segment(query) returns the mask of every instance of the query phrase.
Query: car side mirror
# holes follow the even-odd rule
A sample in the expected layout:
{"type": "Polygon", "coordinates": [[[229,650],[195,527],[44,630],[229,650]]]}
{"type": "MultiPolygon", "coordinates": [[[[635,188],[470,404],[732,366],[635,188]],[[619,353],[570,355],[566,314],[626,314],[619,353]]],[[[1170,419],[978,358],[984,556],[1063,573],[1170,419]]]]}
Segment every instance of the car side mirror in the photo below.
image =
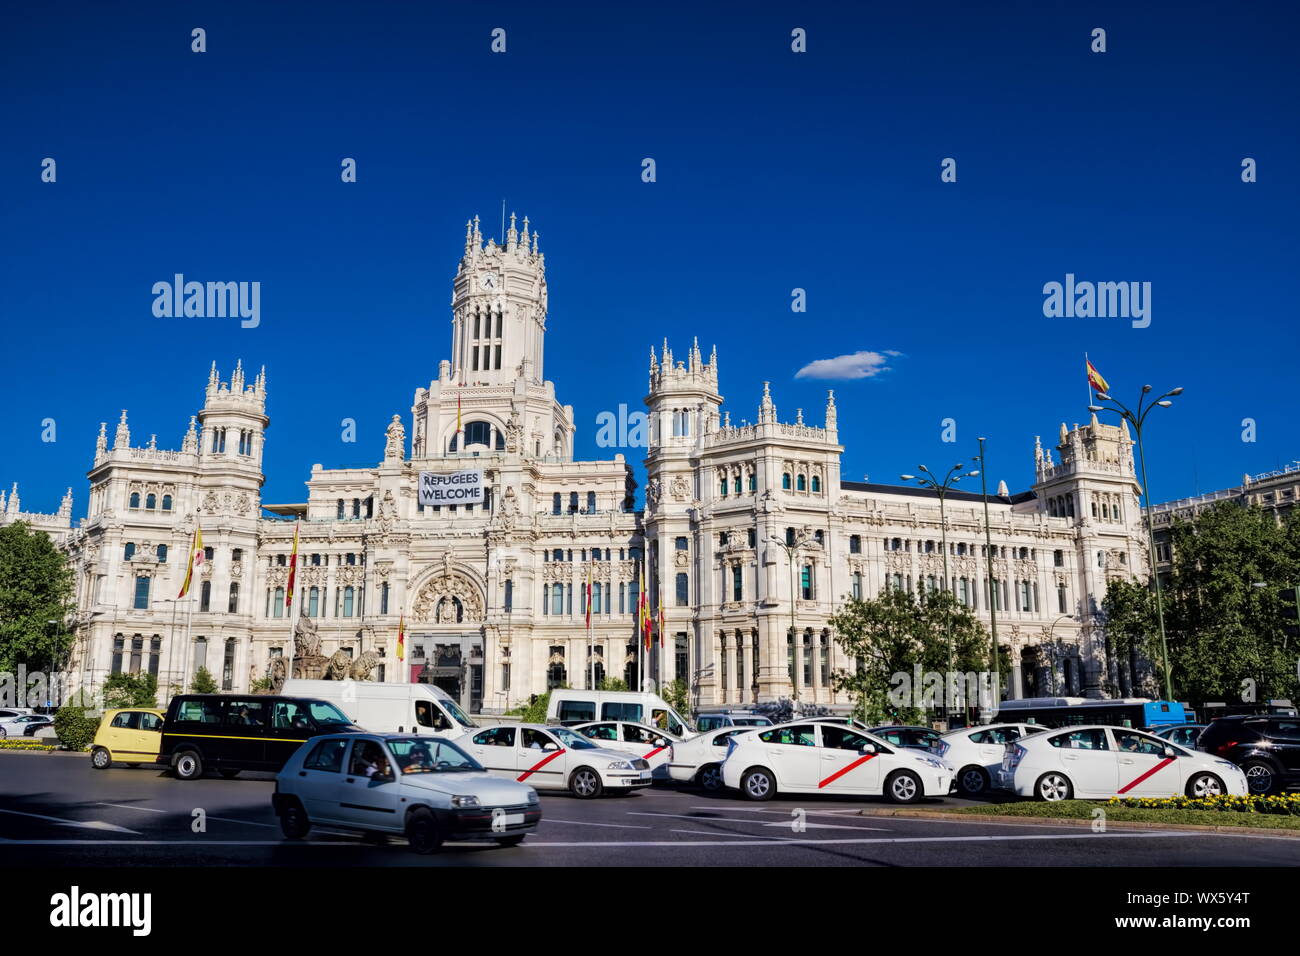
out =
{"type": "Polygon", "coordinates": [[[867,755],[875,754],[878,751],[874,744],[870,743],[866,743],[860,750],[860,754],[867,755]]]}
{"type": "Polygon", "coordinates": [[[554,751],[558,749],[558,746],[552,742],[547,741],[542,747],[543,751],[554,751]]]}
{"type": "Polygon", "coordinates": [[[1172,746],[1166,745],[1163,752],[1165,757],[1173,757],[1177,756],[1177,752],[1172,746]]]}

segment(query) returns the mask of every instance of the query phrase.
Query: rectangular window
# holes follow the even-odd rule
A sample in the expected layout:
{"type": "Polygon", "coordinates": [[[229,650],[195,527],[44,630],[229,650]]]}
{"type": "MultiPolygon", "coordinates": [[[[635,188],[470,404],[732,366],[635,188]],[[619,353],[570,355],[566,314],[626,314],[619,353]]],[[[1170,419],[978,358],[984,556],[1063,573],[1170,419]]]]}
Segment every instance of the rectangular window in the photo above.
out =
{"type": "Polygon", "coordinates": [[[743,574],[742,569],[738,564],[732,567],[732,601],[739,602],[743,600],[743,574]]]}
{"type": "Polygon", "coordinates": [[[151,578],[144,576],[136,577],[134,599],[134,609],[148,610],[149,605],[149,597],[151,578]]]}
{"type": "Polygon", "coordinates": [[[228,613],[234,614],[239,612],[239,583],[233,582],[230,586],[228,601],[228,613]]]}
{"type": "Polygon", "coordinates": [[[861,554],[861,537],[858,535],[851,535],[849,539],[849,550],[851,554],[861,554]]]}
{"type": "Polygon", "coordinates": [[[806,565],[802,567],[800,582],[801,596],[803,600],[812,600],[813,596],[813,584],[812,569],[811,565],[806,565]]]}
{"type": "MultiPolygon", "coordinates": [[[[513,580],[507,579],[504,586],[504,611],[511,612],[513,608],[513,580]]],[[[385,592],[385,600],[386,598],[386,590],[385,592]]]]}
{"type": "Polygon", "coordinates": [[[860,572],[854,572],[852,576],[852,597],[858,600],[862,600],[862,576],[860,572]]]}
{"type": "Polygon", "coordinates": [[[689,606],[689,586],[688,575],[685,573],[677,573],[675,581],[676,601],[676,605],[680,607],[689,606]]]}
{"type": "Polygon", "coordinates": [[[209,612],[211,603],[211,581],[201,581],[200,598],[200,605],[199,610],[202,612],[209,612]]]}

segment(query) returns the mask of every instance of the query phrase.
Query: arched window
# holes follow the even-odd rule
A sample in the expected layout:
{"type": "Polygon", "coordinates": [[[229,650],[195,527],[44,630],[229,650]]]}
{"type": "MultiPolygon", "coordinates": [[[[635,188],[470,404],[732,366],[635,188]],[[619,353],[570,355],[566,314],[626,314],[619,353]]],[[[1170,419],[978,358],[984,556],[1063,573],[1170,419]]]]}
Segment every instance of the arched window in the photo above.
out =
{"type": "Polygon", "coordinates": [[[159,563],[167,563],[168,546],[165,544],[161,544],[157,546],[156,552],[159,563]]]}
{"type": "Polygon", "coordinates": [[[756,474],[752,471],[748,473],[748,490],[752,492],[756,491],[756,474]]]}
{"type": "Polygon", "coordinates": [[[819,476],[813,476],[811,480],[811,491],[815,494],[820,493],[821,485],[819,476]]]}
{"type": "Polygon", "coordinates": [[[135,554],[136,546],[134,543],[129,542],[125,544],[124,551],[124,560],[131,560],[135,554]]]}
{"type": "Polygon", "coordinates": [[[164,495],[162,501],[162,511],[171,511],[173,506],[173,500],[171,495],[164,495]]]}
{"type": "Polygon", "coordinates": [[[147,510],[156,510],[157,504],[157,495],[151,493],[146,496],[146,504],[145,506],[147,510]]]}
{"type": "Polygon", "coordinates": [[[782,489],[787,491],[791,489],[791,474],[787,472],[782,475],[782,489]]]}
{"type": "Polygon", "coordinates": [[[719,490],[720,496],[725,497],[728,495],[728,484],[726,475],[724,473],[720,478],[719,490]]]}
{"type": "Polygon", "coordinates": [[[800,492],[806,491],[806,477],[802,474],[798,474],[796,482],[796,490],[800,492]]]}
{"type": "Polygon", "coordinates": [[[138,509],[140,506],[140,495],[137,491],[130,494],[129,503],[129,508],[134,509],[138,509]]]}

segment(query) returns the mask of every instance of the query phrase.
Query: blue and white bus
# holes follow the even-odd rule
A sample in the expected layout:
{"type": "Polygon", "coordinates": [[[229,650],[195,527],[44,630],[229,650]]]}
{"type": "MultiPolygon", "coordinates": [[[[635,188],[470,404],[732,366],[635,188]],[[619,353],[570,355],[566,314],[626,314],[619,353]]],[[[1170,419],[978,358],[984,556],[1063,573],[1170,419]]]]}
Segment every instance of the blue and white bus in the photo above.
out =
{"type": "Polygon", "coordinates": [[[1196,723],[1194,711],[1185,703],[1141,698],[1107,699],[1098,700],[1073,697],[1051,697],[1005,700],[1000,702],[998,710],[992,717],[993,722],[1030,722],[1052,727],[1079,725],[1104,725],[1143,728],[1196,723]]]}

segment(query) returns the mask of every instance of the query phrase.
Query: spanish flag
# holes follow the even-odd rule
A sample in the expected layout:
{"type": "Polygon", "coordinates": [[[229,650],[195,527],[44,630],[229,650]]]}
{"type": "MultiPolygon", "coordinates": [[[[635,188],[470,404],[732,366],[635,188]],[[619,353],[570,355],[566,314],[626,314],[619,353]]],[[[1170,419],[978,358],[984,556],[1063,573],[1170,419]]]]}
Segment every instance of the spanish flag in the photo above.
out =
{"type": "Polygon", "coordinates": [[[644,648],[648,651],[651,645],[652,616],[649,609],[644,564],[641,569],[641,589],[639,597],[639,625],[643,635],[644,648]]]}
{"type": "Polygon", "coordinates": [[[662,588],[659,593],[658,610],[658,619],[659,637],[660,649],[664,648],[665,644],[664,631],[664,613],[662,599],[662,588]]]}
{"type": "Polygon", "coordinates": [[[190,586],[195,565],[201,565],[204,559],[204,549],[201,536],[201,529],[196,525],[195,534],[190,552],[186,575],[181,589],[178,595],[178,599],[186,596],[190,586]]]}
{"type": "Polygon", "coordinates": [[[295,522],[295,532],[292,551],[290,556],[285,605],[287,609],[292,606],[293,600],[296,577],[296,560],[298,552],[299,534],[299,523],[295,522]]]}
{"type": "Polygon", "coordinates": [[[1108,383],[1087,358],[1085,358],[1087,376],[1089,385],[1095,393],[1106,393],[1110,390],[1108,383]]]}
{"type": "Polygon", "coordinates": [[[399,661],[403,661],[405,656],[404,621],[404,614],[399,619],[399,626],[398,633],[396,654],[399,661]]]}
{"type": "Polygon", "coordinates": [[[586,627],[589,633],[591,626],[592,602],[592,561],[587,562],[587,579],[585,587],[585,621],[586,627]]]}

